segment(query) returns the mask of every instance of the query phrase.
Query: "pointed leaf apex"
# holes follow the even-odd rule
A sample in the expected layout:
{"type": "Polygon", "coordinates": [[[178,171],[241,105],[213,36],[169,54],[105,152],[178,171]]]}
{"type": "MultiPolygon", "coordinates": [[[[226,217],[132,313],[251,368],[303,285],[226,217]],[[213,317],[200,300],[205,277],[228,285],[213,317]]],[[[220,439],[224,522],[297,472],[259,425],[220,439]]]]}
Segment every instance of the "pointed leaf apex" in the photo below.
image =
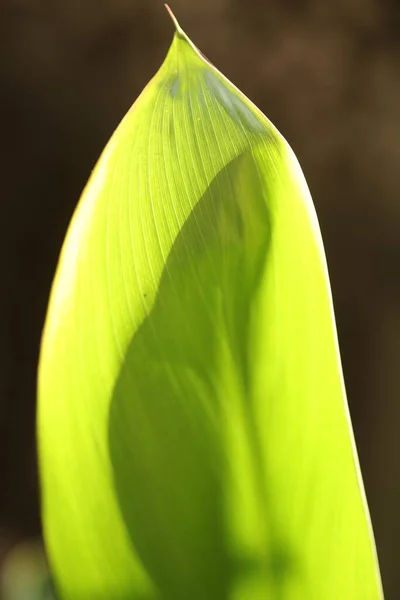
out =
{"type": "Polygon", "coordinates": [[[165,3],[164,5],[166,9],[172,20],[176,30],[176,33],[181,36],[184,36],[185,38],[185,35],[178,22],[174,14],[168,4],[165,3]]]}

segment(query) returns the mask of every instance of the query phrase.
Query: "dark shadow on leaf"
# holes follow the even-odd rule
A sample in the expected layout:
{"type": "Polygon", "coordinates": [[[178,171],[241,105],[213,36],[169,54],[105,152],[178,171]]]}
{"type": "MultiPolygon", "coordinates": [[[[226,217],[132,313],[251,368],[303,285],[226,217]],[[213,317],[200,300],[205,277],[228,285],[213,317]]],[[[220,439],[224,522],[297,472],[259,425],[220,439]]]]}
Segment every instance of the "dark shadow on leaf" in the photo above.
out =
{"type": "Polygon", "coordinates": [[[267,259],[271,228],[267,205],[267,190],[262,186],[252,152],[246,151],[231,162],[216,176],[185,222],[167,258],[153,307],[131,341],[114,392],[110,411],[109,442],[118,500],[134,548],[159,591],[157,598],[164,600],[225,600],[228,596],[238,567],[232,554],[226,530],[224,486],[229,459],[224,449],[223,428],[224,411],[229,410],[229,397],[224,396],[223,354],[228,352],[241,380],[245,402],[252,403],[248,389],[248,342],[249,311],[267,259]]]}

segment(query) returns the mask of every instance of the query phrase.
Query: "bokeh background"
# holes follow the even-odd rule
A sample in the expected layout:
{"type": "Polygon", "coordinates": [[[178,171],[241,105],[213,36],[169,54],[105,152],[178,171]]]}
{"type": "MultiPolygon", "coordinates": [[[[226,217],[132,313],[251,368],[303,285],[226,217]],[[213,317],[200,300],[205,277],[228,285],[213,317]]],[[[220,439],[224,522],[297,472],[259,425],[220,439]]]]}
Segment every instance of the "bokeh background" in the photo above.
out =
{"type": "MultiPolygon", "coordinates": [[[[400,599],[400,469],[399,452],[400,414],[400,0],[170,0],[171,5],[183,27],[206,56],[261,108],[290,142],[300,160],[316,204],[328,257],[347,390],[359,454],[375,532],[387,600],[400,599]]],[[[35,433],[36,373],[40,338],[50,286],[63,237],[79,195],[100,153],[116,125],[160,65],[171,41],[173,28],[160,0],[0,0],[0,415],[0,595],[6,600],[33,599],[46,570],[41,552],[35,433]]]]}

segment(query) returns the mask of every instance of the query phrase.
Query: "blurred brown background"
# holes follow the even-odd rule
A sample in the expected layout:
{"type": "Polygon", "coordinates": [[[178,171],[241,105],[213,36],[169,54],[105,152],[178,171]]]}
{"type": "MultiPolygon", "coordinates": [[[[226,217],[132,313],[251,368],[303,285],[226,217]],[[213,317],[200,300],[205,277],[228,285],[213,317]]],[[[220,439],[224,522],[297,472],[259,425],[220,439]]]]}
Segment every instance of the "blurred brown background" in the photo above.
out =
{"type": "MultiPolygon", "coordinates": [[[[170,0],[171,5],[183,27],[208,58],[266,113],[292,145],[307,177],[319,215],[328,258],[349,401],[376,538],[387,600],[400,599],[399,541],[400,537],[400,464],[399,460],[400,400],[400,0],[170,0]]],[[[0,0],[0,172],[1,178],[0,297],[0,561],[17,541],[40,535],[35,440],[35,382],[40,335],[51,281],[65,230],[86,179],[113,129],[159,66],[172,39],[173,28],[160,0],[0,0]]]]}

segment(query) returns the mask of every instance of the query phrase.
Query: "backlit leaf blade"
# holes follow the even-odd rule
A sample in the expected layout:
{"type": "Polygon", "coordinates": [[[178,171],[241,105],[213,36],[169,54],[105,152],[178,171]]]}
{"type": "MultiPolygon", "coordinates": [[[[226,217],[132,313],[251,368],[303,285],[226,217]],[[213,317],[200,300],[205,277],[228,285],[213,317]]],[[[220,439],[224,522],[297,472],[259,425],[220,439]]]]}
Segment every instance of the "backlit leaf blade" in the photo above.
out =
{"type": "Polygon", "coordinates": [[[380,578],[345,398],[326,265],[317,221],[304,177],[288,144],[257,108],[201,56],[179,27],[165,62],[116,130],[90,178],[70,227],[57,270],[44,331],[40,363],[38,428],[45,535],[52,568],[61,599],[148,600],[381,599],[380,578]]]}

